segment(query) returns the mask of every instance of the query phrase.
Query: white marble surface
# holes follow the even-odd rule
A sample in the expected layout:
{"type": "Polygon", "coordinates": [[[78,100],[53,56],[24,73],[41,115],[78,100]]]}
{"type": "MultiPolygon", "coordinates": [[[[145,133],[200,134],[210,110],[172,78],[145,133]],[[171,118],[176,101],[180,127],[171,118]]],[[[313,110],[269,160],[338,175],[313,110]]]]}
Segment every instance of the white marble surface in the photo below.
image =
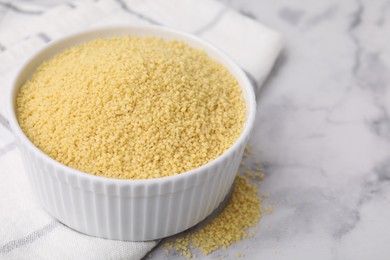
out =
{"type": "MultiPolygon", "coordinates": [[[[246,259],[347,259],[360,260],[371,259],[384,260],[390,258],[390,42],[390,0],[364,1],[337,0],[319,1],[296,1],[234,0],[224,2],[245,14],[279,31],[284,35],[286,47],[275,69],[259,94],[257,122],[251,142],[257,160],[269,163],[265,170],[266,177],[261,187],[262,193],[270,193],[270,200],[275,201],[273,214],[262,217],[254,238],[234,245],[226,251],[217,252],[201,259],[217,259],[222,255],[235,260],[235,252],[244,253],[246,259]]],[[[5,2],[0,0],[0,29],[10,21],[36,15],[50,7],[67,0],[51,1],[46,0],[5,2]]],[[[181,257],[165,254],[158,248],[151,254],[151,259],[176,259],[181,257]]]]}
{"type": "Polygon", "coordinates": [[[286,41],[286,48],[277,68],[265,86],[259,98],[257,125],[251,142],[259,152],[261,160],[270,162],[262,189],[270,193],[272,199],[278,201],[273,214],[262,219],[256,238],[256,256],[261,259],[390,259],[390,223],[390,142],[390,1],[261,1],[245,1],[233,1],[231,5],[282,32],[286,41]]]}

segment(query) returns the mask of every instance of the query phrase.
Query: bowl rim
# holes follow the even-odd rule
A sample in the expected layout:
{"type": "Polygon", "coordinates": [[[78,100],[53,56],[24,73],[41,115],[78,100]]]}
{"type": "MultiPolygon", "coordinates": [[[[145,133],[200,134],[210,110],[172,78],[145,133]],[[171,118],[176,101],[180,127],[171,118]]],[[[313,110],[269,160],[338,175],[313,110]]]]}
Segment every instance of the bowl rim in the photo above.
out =
{"type": "MultiPolygon", "coordinates": [[[[8,97],[8,108],[9,120],[12,131],[17,137],[18,141],[51,165],[60,169],[67,175],[66,177],[74,176],[91,181],[100,182],[122,186],[135,185],[146,185],[162,184],[168,182],[176,182],[205,171],[206,169],[218,164],[237,150],[241,143],[245,142],[247,137],[249,137],[254,124],[256,111],[256,101],[253,87],[251,82],[243,70],[225,53],[213,45],[191,34],[162,26],[150,25],[113,25],[109,26],[104,26],[92,29],[87,29],[61,37],[45,46],[26,59],[18,69],[12,81],[11,88],[8,97]],[[27,68],[42,56],[46,56],[44,60],[53,56],[46,55],[62,44],[68,42],[73,42],[68,47],[64,47],[59,50],[61,51],[87,41],[85,40],[77,43],[77,39],[98,33],[106,33],[116,30],[128,30],[130,37],[132,30],[144,30],[150,33],[157,32],[175,36],[176,35],[180,36],[178,40],[190,45],[190,41],[202,46],[206,52],[212,52],[217,56],[224,60],[224,62],[218,61],[229,70],[236,80],[240,82],[240,86],[246,103],[247,115],[242,132],[232,146],[219,156],[211,161],[194,169],[170,176],[156,178],[142,179],[122,179],[100,176],[84,172],[70,167],[55,160],[35,146],[24,133],[19,124],[16,114],[16,96],[23,84],[17,84],[22,76],[28,73],[32,73],[33,70],[27,70],[27,68]]],[[[104,38],[104,36],[94,38],[104,38]]],[[[56,50],[55,54],[60,53],[56,50]]],[[[154,35],[148,35],[150,38],[154,35]]],[[[107,38],[116,36],[107,36],[107,38]]],[[[34,66],[34,70],[38,67],[34,66]]]]}

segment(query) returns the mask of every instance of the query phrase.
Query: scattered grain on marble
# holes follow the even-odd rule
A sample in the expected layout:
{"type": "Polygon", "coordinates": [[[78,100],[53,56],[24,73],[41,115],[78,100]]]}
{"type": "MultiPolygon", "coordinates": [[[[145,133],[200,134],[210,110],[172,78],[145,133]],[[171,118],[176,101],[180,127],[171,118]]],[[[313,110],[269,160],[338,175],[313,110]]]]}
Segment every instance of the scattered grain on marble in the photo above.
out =
{"type": "MultiPolygon", "coordinates": [[[[266,213],[269,214],[272,212],[272,206],[263,206],[263,199],[269,197],[269,195],[259,195],[258,186],[265,177],[261,162],[249,163],[247,162],[255,160],[250,147],[243,154],[247,153],[248,160],[244,159],[241,164],[241,171],[236,178],[235,185],[232,195],[226,206],[217,216],[204,226],[199,227],[188,233],[171,241],[164,243],[164,246],[175,249],[179,254],[188,258],[195,258],[194,251],[199,249],[203,254],[209,254],[219,249],[226,249],[232,244],[244,239],[253,238],[256,231],[253,227],[258,223],[262,215],[266,213]],[[255,164],[255,167],[248,167],[255,164]]],[[[244,253],[238,253],[234,256],[237,258],[245,257],[244,253]]],[[[224,259],[226,255],[220,255],[218,259],[224,259]]],[[[246,246],[242,249],[247,250],[249,246],[246,246]]]]}
{"type": "Polygon", "coordinates": [[[107,39],[99,39],[68,49],[42,64],[20,90],[17,99],[17,107],[19,123],[30,140],[41,150],[59,162],[79,170],[96,175],[115,178],[138,179],[156,178],[173,175],[196,168],[207,163],[220,155],[233,145],[241,133],[245,117],[245,105],[240,87],[228,70],[205,53],[176,40],[168,41],[156,38],[119,37],[107,39]]]}
{"type": "Polygon", "coordinates": [[[246,238],[252,238],[255,231],[248,231],[249,228],[254,226],[258,223],[263,211],[261,203],[262,199],[257,196],[258,190],[255,184],[251,184],[244,176],[237,176],[233,193],[231,199],[221,213],[220,213],[205,226],[173,241],[168,242],[164,245],[173,248],[183,256],[190,258],[194,257],[192,251],[193,249],[198,248],[206,255],[220,248],[226,248],[232,244],[246,238]]]}

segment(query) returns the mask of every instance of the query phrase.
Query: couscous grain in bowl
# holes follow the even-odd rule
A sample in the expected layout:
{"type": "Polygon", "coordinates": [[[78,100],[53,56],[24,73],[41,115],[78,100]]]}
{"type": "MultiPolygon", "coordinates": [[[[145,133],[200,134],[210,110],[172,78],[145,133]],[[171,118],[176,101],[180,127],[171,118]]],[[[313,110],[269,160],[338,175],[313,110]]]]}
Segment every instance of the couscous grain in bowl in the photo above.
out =
{"type": "Polygon", "coordinates": [[[105,238],[134,241],[155,239],[175,234],[196,224],[212,212],[224,198],[231,187],[254,121],[255,105],[253,90],[244,73],[228,58],[214,47],[190,35],[159,27],[116,27],[88,31],[70,36],[51,44],[29,60],[21,70],[14,83],[11,99],[11,124],[20,145],[28,176],[44,208],[51,214],[70,227],[87,234],[105,238]]]}

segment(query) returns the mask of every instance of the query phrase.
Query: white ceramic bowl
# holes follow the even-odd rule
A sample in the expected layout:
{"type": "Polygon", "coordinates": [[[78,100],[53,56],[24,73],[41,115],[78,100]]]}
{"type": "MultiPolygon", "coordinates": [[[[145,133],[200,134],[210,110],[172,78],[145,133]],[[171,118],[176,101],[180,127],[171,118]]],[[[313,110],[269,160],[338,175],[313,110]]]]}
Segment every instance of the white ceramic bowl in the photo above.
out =
{"type": "Polygon", "coordinates": [[[256,106],[254,92],[250,83],[244,72],[230,59],[215,47],[191,35],[160,27],[118,26],[114,27],[91,30],[66,37],[52,43],[30,58],[22,67],[14,80],[9,102],[10,116],[10,123],[20,148],[28,178],[42,206],[53,216],[66,225],[80,232],[93,236],[110,239],[133,241],[141,241],[157,239],[175,234],[194,226],[208,216],[224,199],[232,185],[234,180],[254,123],[256,106]],[[98,38],[121,36],[125,35],[140,36],[152,36],[167,39],[178,39],[196,48],[205,50],[210,56],[225,66],[238,81],[242,89],[247,108],[246,121],[241,135],[234,145],[218,158],[196,169],[173,176],[155,179],[135,180],[111,179],[87,174],[64,165],[54,160],[38,149],[25,135],[19,126],[15,110],[16,96],[20,88],[42,62],[69,47],[98,38]]]}

